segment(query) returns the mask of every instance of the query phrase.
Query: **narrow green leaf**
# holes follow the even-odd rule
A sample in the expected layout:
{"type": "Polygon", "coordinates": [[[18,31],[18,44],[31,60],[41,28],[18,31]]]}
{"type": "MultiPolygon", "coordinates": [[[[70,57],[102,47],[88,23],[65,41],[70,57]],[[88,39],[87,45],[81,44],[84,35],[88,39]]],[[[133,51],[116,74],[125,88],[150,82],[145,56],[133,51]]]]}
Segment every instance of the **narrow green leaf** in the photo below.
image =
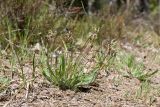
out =
{"type": "Polygon", "coordinates": [[[90,83],[94,82],[97,76],[97,70],[94,71],[88,74],[84,74],[81,79],[81,82],[77,84],[77,86],[81,86],[90,84],[90,83]]]}

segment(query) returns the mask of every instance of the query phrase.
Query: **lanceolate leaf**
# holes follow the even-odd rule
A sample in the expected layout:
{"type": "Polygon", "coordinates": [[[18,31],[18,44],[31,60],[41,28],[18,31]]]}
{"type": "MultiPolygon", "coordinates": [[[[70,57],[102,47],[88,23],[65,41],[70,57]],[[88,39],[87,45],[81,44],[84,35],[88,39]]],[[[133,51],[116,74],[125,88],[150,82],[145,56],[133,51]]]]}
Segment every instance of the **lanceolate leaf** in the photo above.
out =
{"type": "Polygon", "coordinates": [[[77,86],[81,86],[89,84],[93,82],[94,82],[95,78],[96,80],[97,74],[97,70],[96,70],[92,71],[92,72],[88,74],[84,74],[81,79],[81,82],[77,84],[77,86]]]}

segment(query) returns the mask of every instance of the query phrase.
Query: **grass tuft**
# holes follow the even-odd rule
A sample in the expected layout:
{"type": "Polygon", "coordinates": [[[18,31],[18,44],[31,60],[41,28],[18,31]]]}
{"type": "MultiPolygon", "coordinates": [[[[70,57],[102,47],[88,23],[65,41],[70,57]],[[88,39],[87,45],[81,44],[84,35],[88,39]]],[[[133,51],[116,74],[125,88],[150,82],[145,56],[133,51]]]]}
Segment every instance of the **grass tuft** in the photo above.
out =
{"type": "Polygon", "coordinates": [[[64,90],[69,89],[77,91],[81,87],[88,85],[94,82],[96,78],[98,69],[95,68],[88,73],[84,73],[82,65],[74,59],[73,60],[70,56],[69,58],[64,54],[62,54],[56,57],[56,63],[51,65],[49,63],[49,56],[44,54],[42,54],[41,65],[41,70],[43,75],[48,81],[57,86],[61,89],[64,90]]]}

